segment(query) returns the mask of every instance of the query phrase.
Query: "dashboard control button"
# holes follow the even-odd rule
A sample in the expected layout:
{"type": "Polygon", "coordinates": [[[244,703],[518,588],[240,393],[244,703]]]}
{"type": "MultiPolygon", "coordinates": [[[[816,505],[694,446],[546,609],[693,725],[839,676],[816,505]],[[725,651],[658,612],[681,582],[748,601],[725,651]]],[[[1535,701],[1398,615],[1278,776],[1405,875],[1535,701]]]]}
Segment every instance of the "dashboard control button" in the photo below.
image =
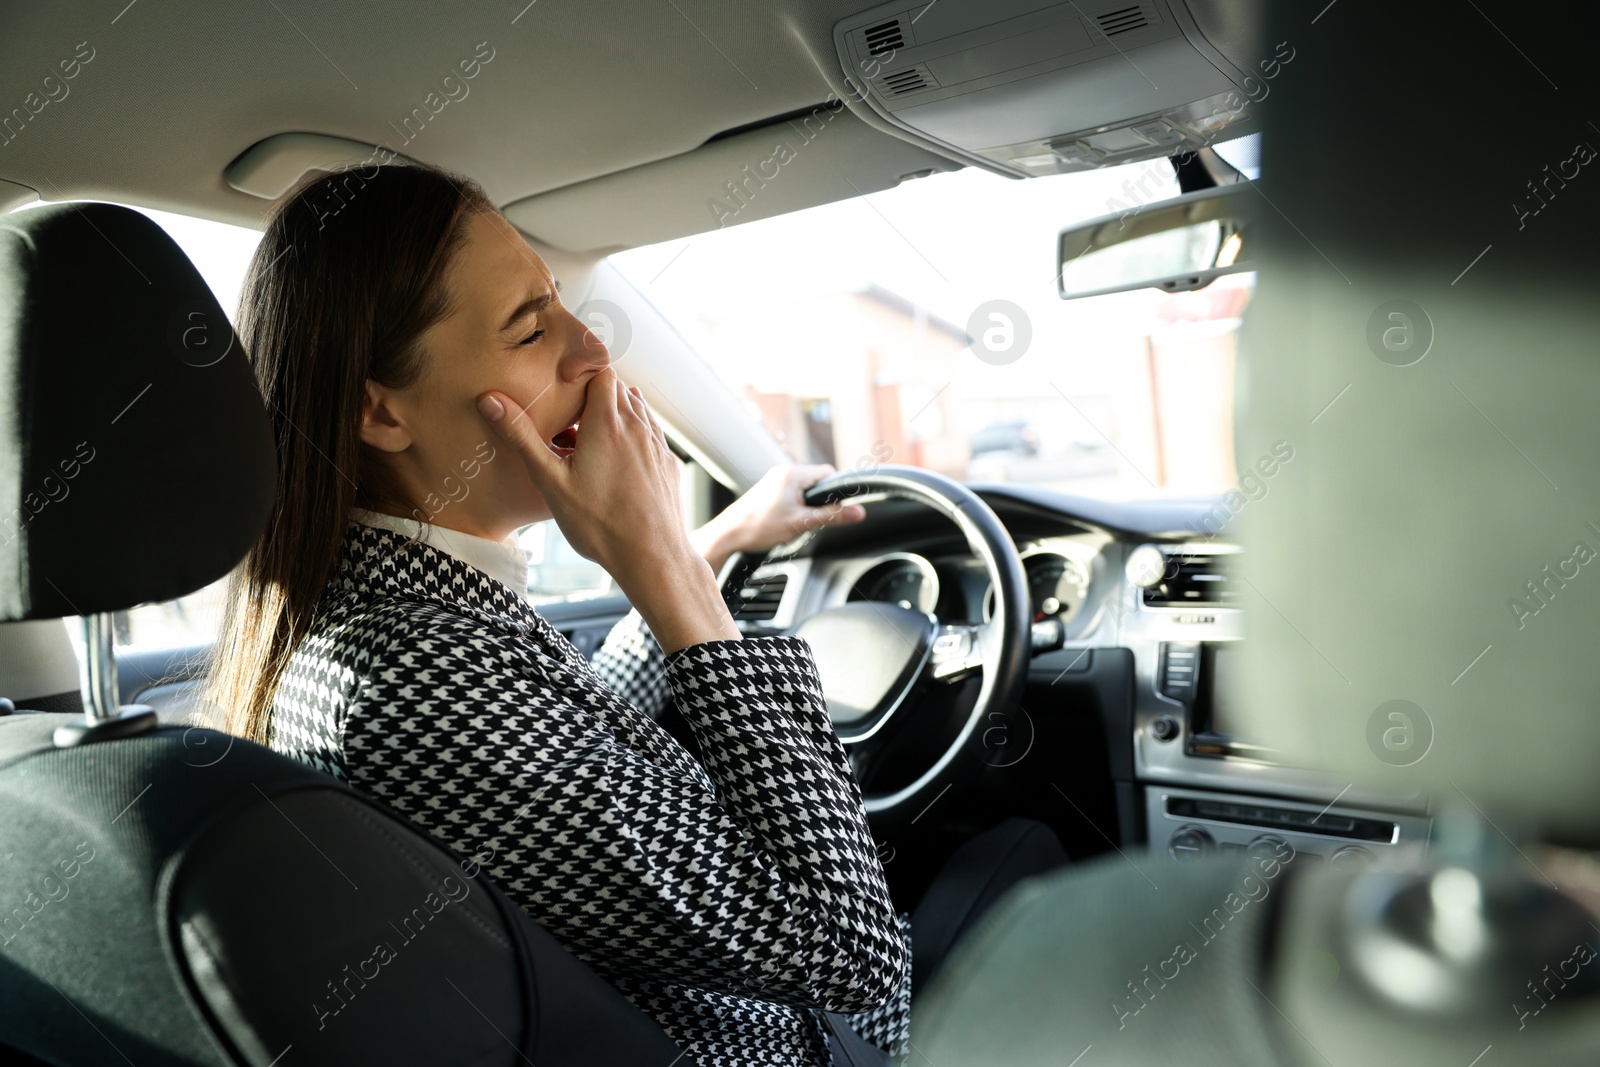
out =
{"type": "Polygon", "coordinates": [[[1208,832],[1196,827],[1186,827],[1175,832],[1169,841],[1169,853],[1180,862],[1195,862],[1204,857],[1213,848],[1213,840],[1208,832]]]}
{"type": "Polygon", "coordinates": [[[1283,861],[1284,857],[1292,857],[1294,853],[1292,849],[1284,839],[1276,835],[1268,834],[1256,837],[1249,845],[1247,851],[1252,858],[1264,860],[1283,861]]]}
{"type": "Polygon", "coordinates": [[[1030,633],[1031,653],[1037,655],[1057,650],[1064,646],[1066,635],[1066,629],[1058,618],[1047,618],[1032,624],[1030,633]]]}
{"type": "Polygon", "coordinates": [[[1163,695],[1186,704],[1190,704],[1195,688],[1195,679],[1201,646],[1196,642],[1168,642],[1162,644],[1159,667],[1158,688],[1163,695]]]}
{"type": "Polygon", "coordinates": [[[1178,736],[1181,726],[1173,716],[1164,715],[1155,719],[1151,725],[1152,736],[1159,742],[1169,742],[1178,736]]]}
{"type": "Polygon", "coordinates": [[[1328,865],[1330,869],[1351,869],[1365,867],[1371,864],[1374,855],[1367,849],[1360,846],[1347,846],[1337,850],[1328,858],[1328,865]]]}

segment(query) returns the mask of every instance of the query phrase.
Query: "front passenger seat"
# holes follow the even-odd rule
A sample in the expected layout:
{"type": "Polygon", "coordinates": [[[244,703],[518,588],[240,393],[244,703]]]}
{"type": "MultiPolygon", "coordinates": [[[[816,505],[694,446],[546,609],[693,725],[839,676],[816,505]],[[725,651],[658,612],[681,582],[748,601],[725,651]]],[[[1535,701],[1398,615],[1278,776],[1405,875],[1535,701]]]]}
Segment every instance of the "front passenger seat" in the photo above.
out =
{"type": "Polygon", "coordinates": [[[0,716],[0,1061],[59,1064],[230,1065],[387,1063],[514,1065],[670,1065],[681,1052],[654,1021],[568,952],[488,880],[475,861],[439,845],[380,803],[269,749],[207,729],[159,724],[150,709],[117,707],[109,612],[184,595],[228,573],[261,531],[276,477],[272,437],[250,367],[226,318],[186,257],[153,221],[117,205],[64,204],[0,218],[0,444],[5,456],[0,565],[0,622],[85,616],[84,715],[38,710],[0,716]]]}

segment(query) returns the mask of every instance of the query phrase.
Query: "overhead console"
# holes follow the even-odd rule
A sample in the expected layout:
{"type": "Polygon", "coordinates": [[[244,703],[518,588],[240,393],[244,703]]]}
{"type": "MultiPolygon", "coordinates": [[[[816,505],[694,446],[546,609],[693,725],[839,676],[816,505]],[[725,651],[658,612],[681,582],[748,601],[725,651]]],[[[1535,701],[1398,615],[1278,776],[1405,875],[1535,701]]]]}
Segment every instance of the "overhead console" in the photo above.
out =
{"type": "Polygon", "coordinates": [[[1265,97],[1265,80],[1282,66],[1284,56],[1245,54],[1258,48],[1236,5],[1229,13],[1208,0],[1195,3],[1212,33],[1233,55],[1225,55],[1202,31],[1184,0],[915,0],[879,6],[837,24],[833,33],[841,64],[856,95],[890,125],[971,163],[1018,177],[1061,173],[1172,155],[1256,131],[1253,101],[1265,97]]]}

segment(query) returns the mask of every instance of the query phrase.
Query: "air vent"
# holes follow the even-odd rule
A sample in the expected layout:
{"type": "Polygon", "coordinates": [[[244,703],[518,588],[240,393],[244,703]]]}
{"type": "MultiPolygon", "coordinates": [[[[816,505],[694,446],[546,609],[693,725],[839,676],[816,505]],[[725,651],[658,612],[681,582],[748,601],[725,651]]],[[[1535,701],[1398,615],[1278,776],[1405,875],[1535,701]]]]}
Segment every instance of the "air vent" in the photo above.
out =
{"type": "Polygon", "coordinates": [[[867,28],[864,32],[865,41],[870,55],[877,56],[896,51],[904,46],[904,37],[899,18],[867,28]]]}
{"type": "Polygon", "coordinates": [[[742,621],[770,622],[776,615],[788,581],[788,574],[782,571],[750,578],[738,592],[741,602],[735,618],[742,621]]]}
{"type": "Polygon", "coordinates": [[[920,91],[938,85],[922,66],[913,66],[887,74],[878,80],[878,84],[892,97],[920,91]]]}
{"type": "Polygon", "coordinates": [[[1119,34],[1142,28],[1150,24],[1149,18],[1142,5],[1134,5],[1099,14],[1093,20],[1098,30],[1108,38],[1119,34]]]}
{"type": "Polygon", "coordinates": [[[1149,606],[1173,607],[1196,605],[1232,605],[1239,600],[1239,592],[1231,587],[1230,565],[1233,557],[1226,554],[1179,553],[1167,556],[1167,566],[1162,580],[1155,586],[1144,590],[1144,605],[1149,606]]]}

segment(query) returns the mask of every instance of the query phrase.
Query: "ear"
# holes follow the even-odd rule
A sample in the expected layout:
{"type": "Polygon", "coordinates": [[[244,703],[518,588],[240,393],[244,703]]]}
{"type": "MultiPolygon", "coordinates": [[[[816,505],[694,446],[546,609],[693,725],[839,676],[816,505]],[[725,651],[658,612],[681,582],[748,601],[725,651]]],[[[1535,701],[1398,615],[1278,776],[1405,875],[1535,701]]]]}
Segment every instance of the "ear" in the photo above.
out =
{"type": "Polygon", "coordinates": [[[398,398],[395,391],[369,378],[366,382],[360,430],[360,440],[384,452],[401,452],[412,444],[409,432],[399,414],[398,398]]]}

